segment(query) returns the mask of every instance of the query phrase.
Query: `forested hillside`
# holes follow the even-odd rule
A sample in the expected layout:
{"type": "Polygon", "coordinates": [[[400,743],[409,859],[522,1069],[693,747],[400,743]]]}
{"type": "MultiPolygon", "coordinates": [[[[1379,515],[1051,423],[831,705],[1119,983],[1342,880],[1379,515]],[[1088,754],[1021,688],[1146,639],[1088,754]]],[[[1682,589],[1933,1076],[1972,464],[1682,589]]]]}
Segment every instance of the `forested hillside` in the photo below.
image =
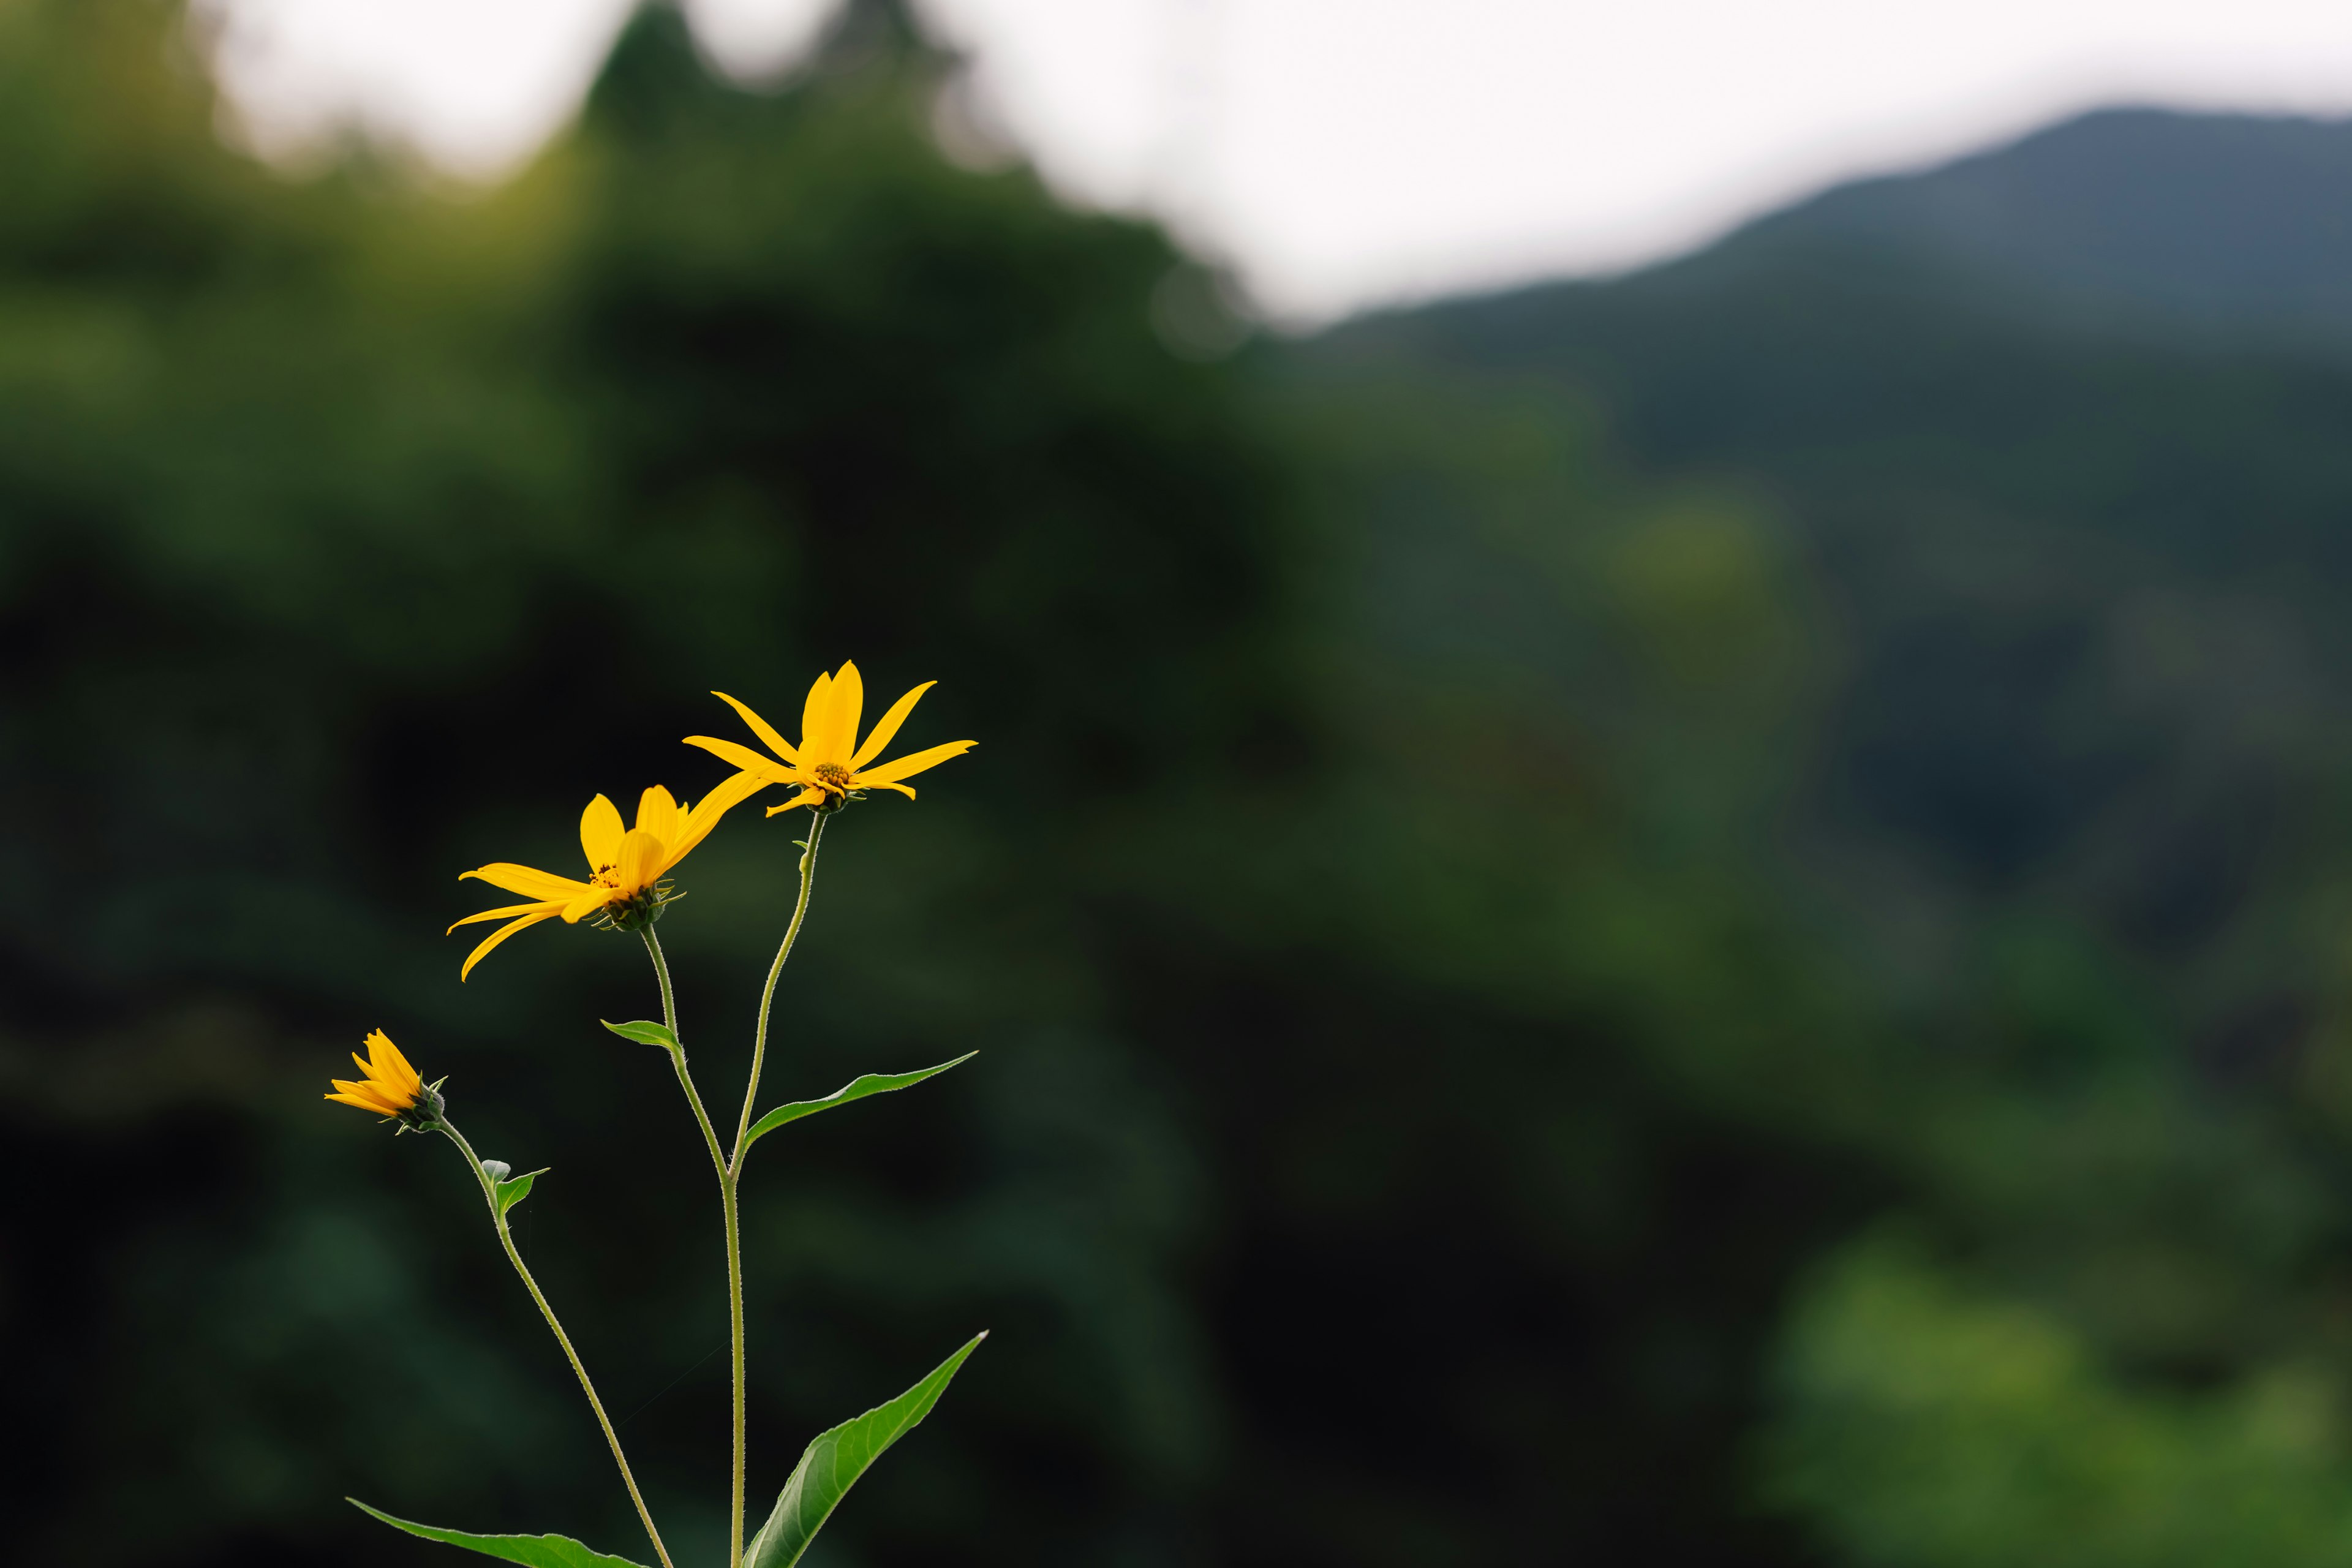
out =
{"type": "MultiPolygon", "coordinates": [[[[1867,994],[1879,1094],[1798,1114],[1843,1119],[1904,1175],[1883,1226],[1817,1267],[1775,1350],[1780,1413],[1757,1453],[1767,1492],[1805,1505],[1854,1561],[1874,1563],[2326,1561],[2337,1531],[2344,1225],[2346,849],[2352,668],[2343,608],[2352,589],[2352,376],[2337,349],[2340,213],[2352,198],[2352,127],[2137,114],[2093,117],[1947,170],[1831,193],[1685,260],[1611,283],[1555,286],[1350,323],[1304,347],[1292,374],[1310,404],[1383,376],[1444,407],[1493,398],[1648,484],[1689,488],[1738,510],[1795,590],[1790,611],[1821,673],[1769,784],[1773,901],[1790,921],[1829,916],[1851,989],[1867,994]]],[[[1450,487],[1422,493],[1425,516],[1492,516],[1492,500],[1450,487]]]]}

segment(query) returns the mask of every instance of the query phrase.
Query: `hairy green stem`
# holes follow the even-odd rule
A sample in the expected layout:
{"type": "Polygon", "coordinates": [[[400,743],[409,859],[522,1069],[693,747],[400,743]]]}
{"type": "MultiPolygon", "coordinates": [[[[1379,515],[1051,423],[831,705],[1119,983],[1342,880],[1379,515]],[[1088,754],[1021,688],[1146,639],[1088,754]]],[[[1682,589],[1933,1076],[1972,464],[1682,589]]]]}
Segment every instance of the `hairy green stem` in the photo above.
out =
{"type": "MultiPolygon", "coordinates": [[[[727,1212],[733,1363],[732,1473],[729,1568],[741,1568],[748,1448],[745,1363],[746,1330],[740,1265],[737,1194],[762,1068],[772,999],[782,972],[802,928],[809,904],[816,855],[828,813],[814,810],[799,866],[800,885],[795,909],[765,983],[757,1016],[753,1053],[732,1152],[720,1169],[727,1212]]],[[[666,973],[663,981],[666,1005],[669,994],[666,973]]],[[[715,1137],[711,1140],[714,1159],[719,1158],[715,1137]]]]}
{"type": "Polygon", "coordinates": [[[740,1243],[736,1173],[722,1152],[713,1125],[691,1078],[678,1026],[674,992],[664,952],[650,925],[640,931],[657,974],[666,1026],[676,1044],[671,1053],[676,1070],[705,1139],[721,1189],[729,1287],[732,1395],[731,1500],[729,1568],[740,1568],[746,1479],[746,1330],[741,1281],[740,1243]]]}
{"type": "Polygon", "coordinates": [[[651,926],[646,926],[640,932],[655,967],[661,994],[665,1025],[677,1045],[671,1053],[674,1067],[700,1128],[722,1185],[731,1191],[729,1165],[715,1133],[715,1130],[690,1076],[678,1027],[674,993],[663,950],[651,926]]]}
{"type": "Polygon", "coordinates": [[[495,1183],[467,1140],[445,1119],[435,1121],[432,1130],[443,1132],[461,1150],[478,1182],[505,1253],[541,1313],[577,1376],[609,1445],[620,1474],[663,1568],[674,1566],[626,1460],[615,1429],[608,1416],[584,1364],[517,1248],[508,1222],[499,1205],[495,1183]]]}
{"type": "Polygon", "coordinates": [[[831,812],[811,808],[811,825],[799,864],[800,887],[795,909],[768,975],[757,1016],[752,1063],[741,1109],[730,1167],[740,1173],[748,1142],[763,1061],[772,998],[781,974],[801,931],[810,901],[815,862],[824,830],[831,812]]]}

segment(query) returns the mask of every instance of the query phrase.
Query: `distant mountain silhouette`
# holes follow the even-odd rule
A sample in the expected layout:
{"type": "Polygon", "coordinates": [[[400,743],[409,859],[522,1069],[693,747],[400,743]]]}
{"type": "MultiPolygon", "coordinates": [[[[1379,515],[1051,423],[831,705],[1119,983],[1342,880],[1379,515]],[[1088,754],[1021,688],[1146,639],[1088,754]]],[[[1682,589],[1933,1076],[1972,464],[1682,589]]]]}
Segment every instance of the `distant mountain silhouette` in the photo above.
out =
{"type": "Polygon", "coordinates": [[[1724,250],[1832,242],[1867,245],[2033,290],[2106,317],[2158,317],[2211,327],[2313,328],[2352,336],[2352,121],[2183,114],[2145,109],[2096,112],[1925,174],[1849,184],[1749,226],[1725,242],[1724,250]]]}
{"type": "Polygon", "coordinates": [[[1607,281],[1555,283],[1361,318],[1300,346],[1308,374],[1346,374],[1378,364],[1557,380],[1600,397],[1615,429],[1645,461],[1853,482],[1866,469],[1912,484],[1971,490],[2048,482],[2070,492],[2058,511],[2248,537],[2245,521],[2208,501],[2226,492],[2265,521],[2308,531],[2346,500],[2329,447],[2346,424],[2352,339],[2352,123],[2124,110],[2096,112],[1934,171],[1845,185],[1752,224],[1694,256],[1607,281]],[[2264,506],[2261,491],[2283,485],[2294,492],[2264,506]]]}
{"type": "Polygon", "coordinates": [[[1822,281],[2050,326],[2164,340],[2323,350],[2333,356],[2352,346],[2352,121],[2121,109],[2097,111],[1924,173],[1848,183],[1748,225],[1696,254],[1609,282],[1549,284],[1370,318],[1376,338],[1439,328],[1423,345],[1517,357],[1546,338],[1558,300],[1733,288],[1770,277],[1800,288],[1822,281]]]}

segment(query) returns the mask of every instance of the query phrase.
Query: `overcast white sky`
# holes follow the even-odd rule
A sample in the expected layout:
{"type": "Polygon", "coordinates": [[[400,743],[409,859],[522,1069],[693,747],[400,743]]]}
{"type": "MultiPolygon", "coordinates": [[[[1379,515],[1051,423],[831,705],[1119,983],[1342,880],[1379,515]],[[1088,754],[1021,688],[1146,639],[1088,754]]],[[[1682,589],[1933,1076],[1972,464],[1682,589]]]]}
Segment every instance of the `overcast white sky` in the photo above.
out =
{"type": "MultiPolygon", "coordinates": [[[[1275,314],[1307,321],[1368,305],[1554,275],[1614,270],[1685,248],[1748,216],[1845,176],[1916,166],[2011,135],[2077,109],[2120,101],[2335,114],[2352,112],[2352,0],[921,0],[935,32],[971,51],[988,110],[1072,199],[1168,215],[1199,250],[1232,264],[1275,314]]],[[[568,119],[629,0],[210,0],[226,19],[223,75],[258,141],[282,148],[353,119],[404,139],[455,173],[488,179],[515,165],[568,119]]],[[[812,37],[829,0],[689,0],[707,47],[740,71],[776,69],[812,37]]]]}

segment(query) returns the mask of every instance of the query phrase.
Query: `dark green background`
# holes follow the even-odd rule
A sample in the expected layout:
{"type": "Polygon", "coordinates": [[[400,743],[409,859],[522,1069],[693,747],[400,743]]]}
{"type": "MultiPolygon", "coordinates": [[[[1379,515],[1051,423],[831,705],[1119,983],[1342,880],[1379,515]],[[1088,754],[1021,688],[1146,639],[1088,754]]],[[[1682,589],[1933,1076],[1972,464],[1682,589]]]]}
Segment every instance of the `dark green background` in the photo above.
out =
{"type": "MultiPolygon", "coordinates": [[[[1061,208],[1028,173],[957,167],[926,129],[952,65],[869,4],[782,89],[714,81],[667,9],[631,27],[575,129],[507,187],[457,200],[362,148],[297,179],[226,151],[176,10],[135,0],[0,0],[0,1110],[9,1540],[26,1562],[172,1565],[428,1561],[339,1499],[467,1529],[557,1530],[643,1554],[599,1441],[450,1155],[317,1098],[367,1028],[389,1028],[488,1156],[546,1166],[519,1233],[604,1385],[682,1563],[711,1563],[724,1541],[725,1327],[715,1194],[663,1059],[594,1026],[656,1009],[635,944],[577,927],[531,931],[459,986],[449,921],[497,899],[454,876],[494,858],[570,870],[581,804],[661,782],[697,796],[724,771],[678,737],[737,731],[713,686],[790,721],[814,671],[856,658],[877,700],[938,678],[902,742],[981,748],[837,821],[780,1009],[770,1100],[982,1050],[951,1076],[763,1142],[747,1196],[755,1493],[772,1494],[808,1435],[896,1393],[980,1327],[993,1332],[934,1416],[859,1488],[819,1546],[829,1564],[1645,1564],[1999,1568],[2352,1563],[2350,1165],[2352,363],[2352,130],[2111,114],[1930,176],[1849,188],[1651,273],[1390,315],[1230,352],[1211,280],[1147,226],[1061,208]]],[[[760,974],[789,907],[793,832],[745,812],[693,857],[664,927],[706,1091],[731,1102],[760,974]]]]}

